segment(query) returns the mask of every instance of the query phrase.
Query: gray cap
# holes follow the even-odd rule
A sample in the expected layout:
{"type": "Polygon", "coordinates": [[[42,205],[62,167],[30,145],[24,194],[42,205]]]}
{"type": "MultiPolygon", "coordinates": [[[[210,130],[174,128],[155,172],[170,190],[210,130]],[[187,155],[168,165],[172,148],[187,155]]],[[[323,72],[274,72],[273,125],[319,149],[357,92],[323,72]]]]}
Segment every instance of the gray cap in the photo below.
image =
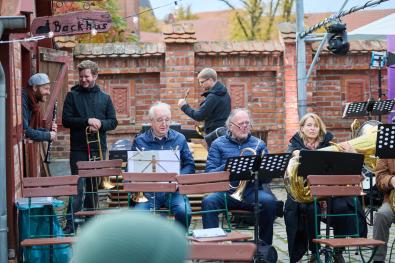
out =
{"type": "Polygon", "coordinates": [[[28,83],[30,86],[38,85],[42,85],[50,83],[50,81],[48,75],[44,73],[37,73],[33,75],[32,75],[29,80],[28,83]]]}

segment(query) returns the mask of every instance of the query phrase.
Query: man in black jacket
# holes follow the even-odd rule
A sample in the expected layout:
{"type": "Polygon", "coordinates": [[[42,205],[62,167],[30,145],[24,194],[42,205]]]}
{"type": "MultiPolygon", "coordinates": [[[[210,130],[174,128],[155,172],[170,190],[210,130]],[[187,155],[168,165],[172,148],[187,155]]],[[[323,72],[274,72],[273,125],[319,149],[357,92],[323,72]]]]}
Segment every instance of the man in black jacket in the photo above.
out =
{"type": "Polygon", "coordinates": [[[199,109],[192,109],[185,99],[179,99],[178,105],[184,113],[196,121],[204,121],[204,132],[208,134],[214,131],[216,128],[224,126],[225,122],[229,115],[231,110],[231,99],[226,87],[217,80],[217,74],[215,70],[211,68],[204,68],[197,76],[200,87],[203,87],[205,92],[201,95],[205,97],[205,99],[200,105],[199,109]]]}
{"type": "MultiPolygon", "coordinates": [[[[78,64],[79,78],[79,84],[71,88],[66,97],[63,108],[62,123],[65,128],[70,128],[70,166],[72,175],[78,174],[78,169],[76,163],[79,161],[88,161],[88,146],[86,142],[86,137],[85,132],[87,128],[91,132],[99,132],[102,153],[104,159],[107,148],[106,132],[116,128],[118,123],[116,117],[116,113],[110,96],[102,91],[96,83],[98,75],[98,64],[89,60],[85,60],[78,64]]],[[[79,194],[74,203],[74,212],[81,209],[83,183],[78,187],[79,194]]],[[[98,150],[98,145],[92,144],[90,146],[91,156],[99,156],[98,150]]],[[[93,197],[91,194],[91,198],[86,199],[85,205],[90,208],[93,207],[93,197]]],[[[88,183],[85,188],[90,189],[91,185],[88,183]]]]}

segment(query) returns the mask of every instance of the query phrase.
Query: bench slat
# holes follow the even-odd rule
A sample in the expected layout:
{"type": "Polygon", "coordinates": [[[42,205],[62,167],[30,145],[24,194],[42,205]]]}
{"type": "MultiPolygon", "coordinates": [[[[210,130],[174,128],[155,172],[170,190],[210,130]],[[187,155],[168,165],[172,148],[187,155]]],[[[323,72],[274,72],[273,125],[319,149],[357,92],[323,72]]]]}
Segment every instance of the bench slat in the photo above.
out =
{"type": "Polygon", "coordinates": [[[212,260],[220,260],[243,261],[250,261],[253,259],[254,253],[256,249],[256,245],[252,243],[234,243],[230,244],[210,243],[191,243],[191,250],[190,254],[188,258],[193,260],[197,259],[212,260]]]}
{"type": "Polygon", "coordinates": [[[223,192],[229,190],[230,186],[228,181],[224,182],[221,182],[207,183],[188,185],[179,185],[179,193],[182,194],[189,194],[206,193],[219,192],[223,192]]]}
{"type": "Polygon", "coordinates": [[[308,181],[310,185],[353,185],[358,184],[364,179],[359,175],[309,175],[308,177],[308,181]]]}
{"type": "Polygon", "coordinates": [[[176,192],[177,186],[175,182],[174,183],[170,183],[150,182],[152,183],[146,182],[134,182],[132,183],[124,183],[123,187],[125,191],[132,192],[176,192]]]}
{"type": "Polygon", "coordinates": [[[383,245],[386,243],[383,241],[366,238],[332,238],[330,239],[313,239],[313,242],[316,243],[324,244],[334,248],[345,247],[369,246],[378,246],[383,245]]]}
{"type": "Polygon", "coordinates": [[[71,186],[65,185],[67,186],[49,187],[51,188],[45,187],[25,188],[22,189],[22,196],[25,197],[46,197],[63,196],[61,195],[68,196],[78,195],[77,187],[75,186],[71,186]]]}
{"type": "Polygon", "coordinates": [[[123,180],[125,181],[144,182],[164,182],[169,181],[167,182],[172,182],[176,180],[176,173],[123,173],[123,180]]]}
{"type": "Polygon", "coordinates": [[[203,242],[217,242],[232,241],[236,241],[247,240],[252,239],[252,234],[248,233],[244,233],[232,231],[233,232],[227,233],[226,232],[226,236],[222,237],[216,237],[204,238],[200,238],[188,237],[188,239],[192,241],[203,242]]]}
{"type": "Polygon", "coordinates": [[[112,160],[93,161],[81,161],[77,162],[77,166],[79,170],[82,169],[91,169],[106,168],[117,167],[121,168],[122,164],[122,159],[114,159],[112,160]]]}
{"type": "Polygon", "coordinates": [[[20,244],[22,247],[41,246],[49,245],[66,244],[70,244],[75,242],[75,237],[58,237],[54,238],[39,238],[27,239],[23,240],[20,244]]]}
{"type": "Polygon", "coordinates": [[[91,170],[80,170],[78,171],[78,175],[81,177],[102,177],[113,176],[117,176],[121,175],[122,172],[120,168],[101,168],[103,169],[91,170]]]}
{"type": "Polygon", "coordinates": [[[64,176],[44,177],[37,177],[23,178],[22,183],[23,187],[35,187],[50,186],[71,185],[76,185],[78,181],[78,176],[72,175],[67,175],[69,176],[64,176]]]}
{"type": "Polygon", "coordinates": [[[358,196],[363,195],[363,193],[360,186],[330,186],[321,185],[317,186],[312,186],[310,187],[311,195],[314,196],[326,197],[341,196],[358,196]]]}
{"type": "Polygon", "coordinates": [[[192,174],[188,174],[180,175],[176,176],[177,182],[181,184],[193,184],[207,182],[230,181],[229,180],[229,173],[228,171],[225,171],[221,172],[206,173],[192,174]]]}

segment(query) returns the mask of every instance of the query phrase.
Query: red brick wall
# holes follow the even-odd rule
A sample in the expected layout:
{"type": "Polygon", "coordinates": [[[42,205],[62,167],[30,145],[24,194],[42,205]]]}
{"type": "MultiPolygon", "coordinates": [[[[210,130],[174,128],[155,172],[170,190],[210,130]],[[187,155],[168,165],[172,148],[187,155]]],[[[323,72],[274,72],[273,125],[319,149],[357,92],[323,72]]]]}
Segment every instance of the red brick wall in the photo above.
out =
{"type": "MultiPolygon", "coordinates": [[[[255,130],[268,130],[268,148],[272,153],[285,151],[290,137],[297,131],[298,125],[296,68],[296,53],[294,43],[284,43],[284,53],[275,52],[267,54],[203,55],[194,53],[194,44],[183,44],[167,43],[165,55],[161,56],[152,56],[132,58],[108,58],[92,59],[100,64],[99,85],[111,95],[116,108],[119,125],[117,129],[109,133],[109,146],[118,139],[132,139],[143,123],[147,122],[146,115],[150,105],[158,99],[171,104],[173,113],[173,121],[181,123],[183,127],[192,128],[195,123],[178,109],[177,100],[184,97],[186,88],[191,89],[187,100],[194,108],[200,104],[202,90],[197,84],[196,76],[203,67],[211,67],[218,71],[218,79],[229,88],[232,98],[232,107],[246,107],[251,111],[255,130]]],[[[337,56],[326,53],[322,55],[307,85],[307,95],[308,111],[315,111],[322,117],[328,128],[341,141],[349,139],[351,119],[341,119],[345,102],[368,99],[371,88],[373,97],[377,99],[377,71],[369,70],[370,53],[365,52],[341,56],[337,56]]],[[[56,156],[64,158],[68,157],[68,130],[60,129],[59,138],[55,148],[59,150],[56,156]]],[[[69,75],[70,87],[79,79],[75,72],[71,71],[69,75]]],[[[311,62],[313,54],[309,45],[307,51],[307,61],[311,62]]],[[[383,77],[384,94],[386,89],[386,71],[384,69],[383,77]]],[[[75,66],[82,59],[76,59],[75,66]]]]}

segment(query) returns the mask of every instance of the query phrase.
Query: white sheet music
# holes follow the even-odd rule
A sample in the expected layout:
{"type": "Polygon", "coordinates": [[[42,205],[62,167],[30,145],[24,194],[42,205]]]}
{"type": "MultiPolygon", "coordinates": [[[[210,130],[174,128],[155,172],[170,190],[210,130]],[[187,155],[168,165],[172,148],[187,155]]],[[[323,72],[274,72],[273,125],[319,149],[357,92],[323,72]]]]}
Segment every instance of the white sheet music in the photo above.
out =
{"type": "Polygon", "coordinates": [[[180,150],[158,150],[156,151],[128,151],[128,172],[151,173],[155,172],[158,173],[180,173],[180,150]]]}

